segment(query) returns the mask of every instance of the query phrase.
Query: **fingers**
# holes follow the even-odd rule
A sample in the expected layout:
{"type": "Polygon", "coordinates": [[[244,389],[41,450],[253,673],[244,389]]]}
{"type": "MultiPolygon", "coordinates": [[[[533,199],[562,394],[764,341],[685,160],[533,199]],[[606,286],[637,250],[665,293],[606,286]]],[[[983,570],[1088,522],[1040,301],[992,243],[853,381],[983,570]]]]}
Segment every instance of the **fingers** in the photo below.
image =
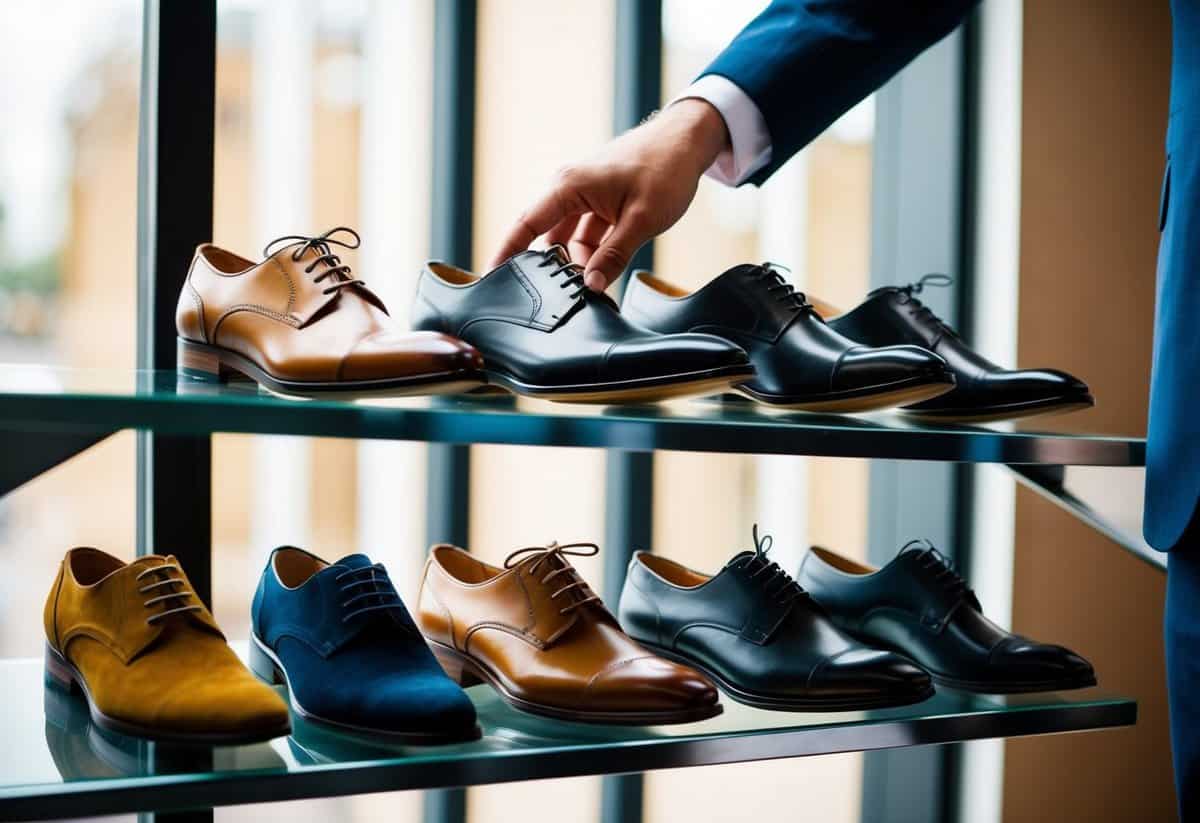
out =
{"type": "Polygon", "coordinates": [[[636,209],[631,209],[626,212],[590,258],[586,268],[585,279],[586,285],[596,291],[602,291],[621,275],[638,249],[651,237],[653,231],[643,212],[636,209]]]}
{"type": "Polygon", "coordinates": [[[522,215],[507,235],[500,249],[494,257],[491,265],[494,267],[515,254],[526,249],[537,237],[550,231],[567,218],[578,217],[586,208],[581,198],[572,191],[566,189],[565,176],[531,208],[522,215]]]}
{"type": "Polygon", "coordinates": [[[610,228],[610,224],[592,212],[587,214],[580,218],[577,228],[569,244],[569,250],[572,261],[586,267],[588,263],[610,228]]]}
{"type": "Polygon", "coordinates": [[[547,246],[560,245],[567,249],[570,255],[569,244],[581,220],[581,215],[573,215],[562,220],[547,233],[545,239],[547,246]]]}

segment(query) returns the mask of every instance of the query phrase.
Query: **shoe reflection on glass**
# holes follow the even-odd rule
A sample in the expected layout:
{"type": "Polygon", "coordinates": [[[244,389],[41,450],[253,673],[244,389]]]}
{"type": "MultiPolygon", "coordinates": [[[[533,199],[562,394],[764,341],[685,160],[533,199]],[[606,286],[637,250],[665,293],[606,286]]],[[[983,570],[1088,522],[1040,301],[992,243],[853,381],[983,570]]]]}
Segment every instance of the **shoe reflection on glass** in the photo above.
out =
{"type": "Polygon", "coordinates": [[[216,747],[204,745],[157,743],[104,728],[94,723],[85,700],[81,695],[68,691],[47,677],[44,687],[45,735],[48,749],[57,769],[65,781],[233,770],[261,770],[284,769],[286,764],[268,743],[216,747]]]}

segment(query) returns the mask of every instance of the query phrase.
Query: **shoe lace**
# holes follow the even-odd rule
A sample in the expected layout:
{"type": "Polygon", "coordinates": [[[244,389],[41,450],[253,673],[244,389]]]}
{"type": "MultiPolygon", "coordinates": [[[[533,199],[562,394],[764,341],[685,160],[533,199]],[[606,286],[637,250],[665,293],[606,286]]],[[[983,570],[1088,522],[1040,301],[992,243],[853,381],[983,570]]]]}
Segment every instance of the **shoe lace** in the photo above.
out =
{"type": "Polygon", "coordinates": [[[318,284],[328,279],[334,280],[321,292],[326,295],[354,285],[365,285],[365,281],[350,277],[351,267],[341,262],[340,257],[331,249],[334,245],[349,249],[357,249],[361,244],[361,238],[355,230],[344,226],[339,226],[317,236],[292,235],[279,237],[271,241],[264,247],[263,254],[265,258],[282,249],[294,247],[291,257],[294,262],[298,262],[311,248],[317,255],[304,269],[306,274],[311,274],[320,265],[323,269],[313,282],[318,284]],[[342,241],[333,236],[339,233],[345,233],[353,237],[352,241],[342,241]]]}
{"type": "Polygon", "coordinates": [[[341,622],[346,623],[358,616],[372,612],[396,609],[403,609],[403,604],[382,564],[377,563],[344,571],[334,576],[334,582],[340,584],[340,592],[347,598],[340,603],[344,611],[341,622]]]}
{"type": "Polygon", "coordinates": [[[746,270],[746,276],[756,283],[765,288],[768,296],[776,300],[795,312],[813,308],[803,292],[797,291],[793,285],[785,278],[783,273],[791,274],[791,270],[783,265],[768,261],[746,270]]]}
{"type": "Polygon", "coordinates": [[[540,553],[539,557],[529,566],[529,572],[532,576],[541,565],[554,566],[541,579],[542,584],[547,584],[556,577],[563,576],[565,584],[550,594],[552,601],[569,591],[578,590],[580,597],[559,610],[561,615],[566,615],[588,603],[599,602],[600,598],[590,588],[587,583],[564,556],[568,555],[582,557],[595,556],[600,551],[597,543],[583,542],[563,544],[553,542],[546,546],[536,546],[521,548],[510,553],[504,562],[504,568],[511,568],[520,562],[519,558],[530,553],[540,553]],[[557,565],[550,561],[557,558],[557,565]]]}
{"type": "Polygon", "coordinates": [[[896,288],[903,296],[900,303],[911,306],[910,315],[932,330],[938,335],[948,335],[957,337],[957,332],[918,299],[914,295],[921,293],[926,286],[943,287],[951,286],[955,282],[952,276],[940,273],[929,273],[921,277],[917,282],[896,288]]]}
{"type": "Polygon", "coordinates": [[[901,549],[901,553],[913,546],[924,546],[916,555],[917,561],[921,567],[931,573],[933,582],[941,587],[955,599],[973,592],[965,580],[958,572],[953,561],[934,546],[932,542],[923,538],[908,541],[901,549]]]}
{"type": "Polygon", "coordinates": [[[548,275],[551,279],[563,272],[567,275],[559,285],[564,289],[574,286],[576,290],[570,293],[570,299],[575,299],[585,293],[587,289],[584,279],[584,268],[578,264],[571,262],[567,250],[560,244],[555,244],[543,251],[543,259],[537,264],[540,268],[550,264],[557,267],[548,275]]]}
{"type": "Polygon", "coordinates": [[[769,597],[778,600],[780,605],[785,605],[799,599],[808,597],[807,592],[776,562],[768,560],[767,556],[773,544],[772,535],[764,535],[760,538],[758,531],[758,524],[754,524],[752,531],[755,552],[735,561],[732,565],[750,572],[749,578],[760,583],[769,597]]]}
{"type": "Polygon", "coordinates": [[[143,604],[148,610],[159,604],[163,604],[164,610],[153,613],[145,620],[149,626],[170,615],[202,610],[200,603],[186,603],[194,595],[182,577],[182,572],[176,563],[165,563],[143,569],[134,579],[138,582],[154,574],[159,577],[138,588],[138,594],[152,594],[143,604]]]}

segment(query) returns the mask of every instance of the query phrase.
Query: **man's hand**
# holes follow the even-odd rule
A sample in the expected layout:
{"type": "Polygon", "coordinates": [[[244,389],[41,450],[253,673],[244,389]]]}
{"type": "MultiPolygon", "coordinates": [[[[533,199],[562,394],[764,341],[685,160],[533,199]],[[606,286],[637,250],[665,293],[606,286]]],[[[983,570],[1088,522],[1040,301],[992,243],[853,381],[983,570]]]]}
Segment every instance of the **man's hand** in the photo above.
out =
{"type": "Polygon", "coordinates": [[[671,227],[684,214],[695,195],[699,179],[730,140],[722,117],[709,103],[698,99],[683,99],[654,118],[612,141],[594,159],[562,169],[548,190],[517,221],[491,263],[493,267],[526,248],[543,233],[548,244],[561,244],[567,248],[572,261],[585,267],[585,281],[590,288],[601,292],[625,270],[635,252],[647,241],[671,227]]]}

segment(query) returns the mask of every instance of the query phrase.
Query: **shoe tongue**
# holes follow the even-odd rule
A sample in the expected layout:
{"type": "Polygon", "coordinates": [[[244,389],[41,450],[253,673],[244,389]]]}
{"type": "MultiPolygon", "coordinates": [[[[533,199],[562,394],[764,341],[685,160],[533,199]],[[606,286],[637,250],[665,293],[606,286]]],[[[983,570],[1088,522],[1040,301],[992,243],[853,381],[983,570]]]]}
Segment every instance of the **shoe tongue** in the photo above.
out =
{"type": "Polygon", "coordinates": [[[354,569],[368,567],[374,564],[367,555],[360,553],[354,553],[344,557],[332,564],[331,567],[336,566],[345,569],[354,569]]]}
{"type": "Polygon", "coordinates": [[[724,566],[727,567],[737,564],[741,564],[747,562],[746,558],[754,557],[756,553],[751,550],[745,550],[740,552],[730,559],[724,566]]]}

